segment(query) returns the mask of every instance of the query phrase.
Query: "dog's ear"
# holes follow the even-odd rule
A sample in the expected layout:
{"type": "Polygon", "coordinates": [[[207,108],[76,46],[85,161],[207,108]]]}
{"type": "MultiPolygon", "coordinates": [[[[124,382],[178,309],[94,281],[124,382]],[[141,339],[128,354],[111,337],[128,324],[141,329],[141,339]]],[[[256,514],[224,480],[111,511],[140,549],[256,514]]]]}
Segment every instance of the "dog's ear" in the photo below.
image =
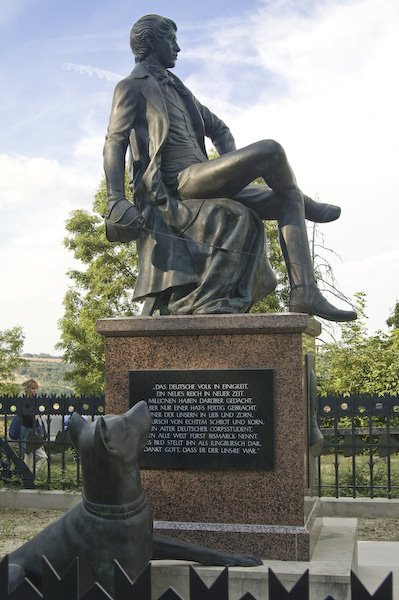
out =
{"type": "Polygon", "coordinates": [[[76,412],[74,412],[71,417],[68,424],[68,431],[70,435],[71,440],[75,448],[78,450],[79,444],[79,437],[81,433],[88,425],[86,421],[81,415],[76,412]]]}
{"type": "Polygon", "coordinates": [[[137,457],[137,452],[132,449],[135,444],[139,452],[143,451],[146,445],[151,424],[151,417],[146,403],[143,400],[135,405],[123,415],[109,415],[105,418],[101,416],[96,423],[94,435],[94,442],[96,449],[101,450],[102,449],[109,454],[113,454],[122,457],[126,457],[130,453],[137,457]]]}
{"type": "Polygon", "coordinates": [[[151,419],[149,412],[148,407],[146,402],[142,400],[133,405],[124,415],[129,425],[134,426],[139,422],[142,427],[146,427],[151,419]]]}
{"type": "Polygon", "coordinates": [[[106,452],[111,452],[114,450],[110,446],[110,432],[106,422],[103,416],[100,416],[96,423],[94,437],[94,442],[97,449],[103,448],[106,452]]]}
{"type": "Polygon", "coordinates": [[[128,425],[128,426],[134,429],[134,434],[138,440],[138,448],[140,453],[143,452],[145,447],[146,447],[151,426],[151,416],[147,405],[145,401],[139,401],[123,415],[128,425]]]}

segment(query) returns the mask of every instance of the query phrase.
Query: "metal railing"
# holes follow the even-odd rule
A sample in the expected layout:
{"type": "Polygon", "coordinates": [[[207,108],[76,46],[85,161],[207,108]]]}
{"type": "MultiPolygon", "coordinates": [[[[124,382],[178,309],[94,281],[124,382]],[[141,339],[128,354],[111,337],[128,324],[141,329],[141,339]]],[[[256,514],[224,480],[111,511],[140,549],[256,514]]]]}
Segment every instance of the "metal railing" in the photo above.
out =
{"type": "MultiPolygon", "coordinates": [[[[78,583],[78,563],[77,559],[63,577],[59,577],[51,565],[44,558],[43,563],[43,589],[41,593],[26,577],[12,593],[8,595],[8,557],[6,556],[0,564],[0,600],[11,600],[15,598],[26,600],[79,600],[78,583]]],[[[115,585],[114,600],[152,600],[151,574],[150,564],[135,582],[132,582],[115,560],[115,570],[114,581],[115,585]]],[[[224,569],[209,589],[196,572],[194,568],[189,567],[189,593],[186,600],[229,600],[228,569],[224,569]]],[[[267,580],[268,600],[309,600],[309,571],[305,572],[288,592],[273,571],[269,568],[267,580]]],[[[351,600],[393,600],[393,583],[392,572],[381,584],[375,593],[371,595],[356,576],[352,572],[351,577],[351,600]]],[[[81,598],[93,600],[112,600],[111,596],[96,582],[81,598]]],[[[185,599],[170,588],[157,600],[183,600],[185,599]]],[[[257,600],[250,592],[242,596],[240,600],[257,600]]],[[[330,594],[326,600],[335,600],[330,594]]]]}
{"type": "Polygon", "coordinates": [[[399,397],[391,397],[353,396],[349,397],[329,396],[318,400],[318,414],[320,427],[325,439],[324,448],[318,459],[318,495],[323,496],[381,497],[392,498],[399,498],[399,397]]]}
{"type": "MultiPolygon", "coordinates": [[[[343,497],[348,496],[399,498],[399,397],[387,397],[355,396],[350,397],[331,396],[318,399],[318,418],[325,441],[322,453],[317,460],[317,493],[321,496],[343,497]]],[[[27,488],[37,487],[69,489],[77,489],[81,486],[79,457],[72,447],[64,427],[65,421],[75,410],[91,420],[105,413],[105,398],[40,396],[35,398],[17,397],[0,397],[0,481],[7,485],[18,482],[27,488]],[[43,439],[32,433],[26,440],[12,440],[9,436],[10,423],[15,415],[42,416],[47,436],[43,439]],[[48,460],[39,462],[35,450],[40,447],[44,448],[48,460]],[[25,456],[30,454],[33,459],[29,463],[25,456]]]]}
{"type": "Polygon", "coordinates": [[[105,413],[104,397],[91,397],[41,396],[33,397],[0,397],[0,479],[5,485],[22,484],[24,488],[44,487],[42,488],[79,489],[81,484],[79,456],[72,447],[67,430],[67,421],[75,410],[90,421],[105,413]],[[19,425],[23,424],[27,418],[36,423],[36,428],[27,429],[20,428],[17,440],[10,437],[10,428],[14,417],[18,417],[19,425]]]}

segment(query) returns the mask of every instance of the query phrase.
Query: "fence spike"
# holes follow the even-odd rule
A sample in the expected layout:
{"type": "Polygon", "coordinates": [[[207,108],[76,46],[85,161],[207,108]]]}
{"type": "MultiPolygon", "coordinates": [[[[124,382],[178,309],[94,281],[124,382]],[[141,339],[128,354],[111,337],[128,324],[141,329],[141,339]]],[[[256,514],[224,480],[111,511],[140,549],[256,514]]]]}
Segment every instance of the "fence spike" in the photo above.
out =
{"type": "Polygon", "coordinates": [[[3,559],[0,562],[0,599],[7,599],[8,593],[8,572],[9,556],[5,555],[3,559]]]}
{"type": "Polygon", "coordinates": [[[287,591],[273,571],[269,568],[268,586],[269,588],[269,600],[309,600],[309,570],[306,570],[304,573],[292,588],[290,592],[287,591]]]}
{"type": "MultiPolygon", "coordinates": [[[[111,596],[107,593],[101,585],[95,582],[89,589],[81,598],[80,600],[113,600],[111,596]]],[[[53,600],[49,598],[48,600],[53,600]]],[[[43,600],[47,600],[46,598],[43,600]]]]}
{"type": "Polygon", "coordinates": [[[183,600],[183,599],[173,588],[169,588],[164,594],[157,599],[159,600],[183,600]]]}
{"type": "Polygon", "coordinates": [[[240,598],[240,600],[257,600],[251,593],[247,592],[245,595],[240,598]]]}
{"type": "MultiPolygon", "coordinates": [[[[38,600],[43,598],[42,594],[39,591],[27,578],[24,578],[14,591],[9,594],[8,592],[9,574],[9,556],[7,554],[0,562],[0,600],[38,600]]],[[[23,574],[23,568],[19,567],[19,568],[23,574]]]]}
{"type": "Polygon", "coordinates": [[[43,556],[43,592],[44,600],[49,600],[53,598],[57,598],[57,600],[79,600],[79,588],[78,557],[75,558],[62,577],[60,577],[54,568],[45,556],[43,556]]]}
{"type": "Polygon", "coordinates": [[[374,595],[370,594],[358,578],[352,571],[351,574],[351,596],[352,600],[393,600],[393,576],[391,571],[386,578],[374,593],[374,595]]]}
{"type": "Polygon", "coordinates": [[[228,600],[228,568],[223,569],[209,589],[192,566],[190,566],[190,600],[228,600]]]}
{"type": "Polygon", "coordinates": [[[26,577],[11,594],[5,596],[5,600],[43,600],[43,596],[33,584],[26,577]]]}
{"type": "Polygon", "coordinates": [[[148,564],[138,578],[133,582],[129,577],[117,560],[114,560],[115,600],[126,600],[126,598],[134,598],[134,600],[147,600],[151,598],[152,591],[151,582],[151,564],[148,564]]]}

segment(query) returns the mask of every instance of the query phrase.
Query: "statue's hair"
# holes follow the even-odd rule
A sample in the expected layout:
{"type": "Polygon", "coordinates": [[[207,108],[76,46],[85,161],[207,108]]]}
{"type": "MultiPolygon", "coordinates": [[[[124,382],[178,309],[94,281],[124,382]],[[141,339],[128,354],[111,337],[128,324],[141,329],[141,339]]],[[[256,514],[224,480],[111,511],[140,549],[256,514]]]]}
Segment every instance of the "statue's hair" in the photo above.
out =
{"type": "Polygon", "coordinates": [[[151,49],[151,42],[158,37],[162,37],[166,35],[172,27],[176,32],[177,28],[175,22],[168,18],[155,14],[150,14],[142,17],[133,25],[130,34],[130,45],[135,57],[136,62],[141,62],[147,57],[151,49]]]}

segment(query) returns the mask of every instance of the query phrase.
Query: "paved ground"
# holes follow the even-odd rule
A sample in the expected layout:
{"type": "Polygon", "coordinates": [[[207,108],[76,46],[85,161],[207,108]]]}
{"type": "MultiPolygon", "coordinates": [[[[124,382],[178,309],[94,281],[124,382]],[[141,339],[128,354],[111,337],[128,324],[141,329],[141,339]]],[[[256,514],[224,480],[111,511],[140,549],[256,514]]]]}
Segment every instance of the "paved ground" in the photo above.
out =
{"type": "Polygon", "coordinates": [[[393,571],[393,600],[399,600],[399,542],[374,542],[360,541],[358,544],[358,574],[359,578],[372,595],[390,572],[393,571]]]}
{"type": "MultiPolygon", "coordinates": [[[[394,591],[393,600],[399,600],[399,541],[363,541],[370,533],[370,523],[367,528],[360,527],[361,539],[358,543],[358,576],[372,595],[385,579],[389,572],[393,571],[393,585],[394,591]]],[[[10,552],[39,531],[52,520],[61,514],[59,511],[47,511],[33,510],[19,511],[7,509],[2,509],[0,519],[0,558],[5,552],[10,552]],[[20,515],[25,516],[23,520],[20,515]]],[[[385,539],[398,539],[399,525],[399,519],[383,520],[387,527],[382,528],[381,523],[373,522],[373,534],[385,535],[385,539]]]]}

